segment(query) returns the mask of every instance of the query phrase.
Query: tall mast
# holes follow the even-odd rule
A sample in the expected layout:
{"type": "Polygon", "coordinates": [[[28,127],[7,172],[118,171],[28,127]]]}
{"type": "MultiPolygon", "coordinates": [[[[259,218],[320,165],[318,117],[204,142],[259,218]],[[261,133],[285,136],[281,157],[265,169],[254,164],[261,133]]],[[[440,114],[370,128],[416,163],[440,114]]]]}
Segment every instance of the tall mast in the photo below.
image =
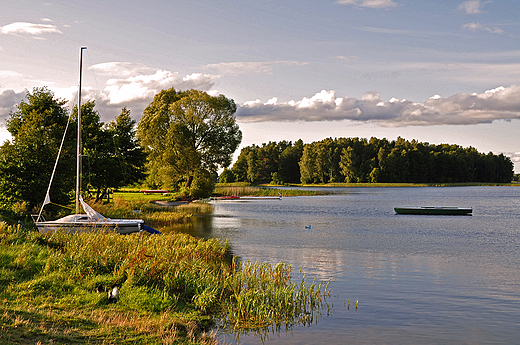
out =
{"type": "Polygon", "coordinates": [[[81,161],[82,155],[81,132],[81,100],[82,78],[82,59],[83,51],[87,47],[80,47],[79,74],[78,100],[78,108],[77,115],[78,113],[77,122],[78,126],[77,131],[77,152],[76,187],[76,200],[75,198],[76,206],[76,214],[80,213],[79,210],[80,206],[79,199],[81,187],[81,161]]]}

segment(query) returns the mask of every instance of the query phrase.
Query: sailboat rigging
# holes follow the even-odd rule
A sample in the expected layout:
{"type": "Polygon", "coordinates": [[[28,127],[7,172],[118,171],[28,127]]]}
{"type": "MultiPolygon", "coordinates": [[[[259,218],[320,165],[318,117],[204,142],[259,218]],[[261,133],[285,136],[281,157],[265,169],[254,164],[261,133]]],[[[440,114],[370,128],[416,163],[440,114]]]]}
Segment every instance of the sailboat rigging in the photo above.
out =
{"type": "MultiPolygon", "coordinates": [[[[51,203],[50,196],[50,189],[65,137],[65,133],[60,147],[45,199],[37,218],[35,222],[37,229],[41,232],[49,232],[61,229],[72,232],[103,230],[112,230],[121,234],[126,234],[150,229],[157,233],[157,231],[145,226],[143,219],[113,219],[107,218],[97,212],[84,202],[81,196],[81,160],[82,154],[81,131],[81,100],[82,78],[82,63],[83,51],[87,47],[80,47],[80,53],[78,97],[78,115],[76,170],[76,182],[75,201],[76,205],[75,214],[69,215],[53,221],[47,221],[42,217],[42,212],[45,205],[51,203]],[[80,205],[86,213],[80,214],[80,205]]],[[[65,132],[68,127],[68,122],[67,125],[65,132]]]]}

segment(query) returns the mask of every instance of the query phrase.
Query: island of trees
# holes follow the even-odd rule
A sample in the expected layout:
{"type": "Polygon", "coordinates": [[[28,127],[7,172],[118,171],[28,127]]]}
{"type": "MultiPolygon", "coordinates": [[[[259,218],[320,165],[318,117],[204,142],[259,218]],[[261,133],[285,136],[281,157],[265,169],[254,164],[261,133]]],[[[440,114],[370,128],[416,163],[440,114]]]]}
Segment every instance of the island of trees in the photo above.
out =
{"type": "Polygon", "coordinates": [[[305,144],[300,140],[293,143],[285,141],[265,143],[261,146],[253,145],[243,148],[237,160],[231,169],[226,169],[221,175],[221,182],[246,181],[254,184],[267,183],[277,184],[292,183],[301,183],[305,184],[342,182],[357,183],[459,183],[471,182],[508,183],[513,180],[513,164],[509,157],[491,153],[486,154],[480,153],[473,147],[464,148],[458,145],[448,144],[435,145],[414,140],[408,141],[402,138],[392,141],[372,137],[370,140],[363,138],[329,138],[316,142],[305,144]]]}

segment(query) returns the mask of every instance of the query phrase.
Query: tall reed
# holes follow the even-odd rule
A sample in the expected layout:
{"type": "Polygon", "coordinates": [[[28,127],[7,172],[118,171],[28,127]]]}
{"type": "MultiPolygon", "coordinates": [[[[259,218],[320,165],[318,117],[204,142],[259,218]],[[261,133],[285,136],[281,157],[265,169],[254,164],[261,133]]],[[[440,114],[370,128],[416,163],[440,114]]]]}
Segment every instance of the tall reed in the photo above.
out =
{"type": "Polygon", "coordinates": [[[220,196],[232,196],[230,195],[239,196],[280,196],[278,195],[287,196],[301,196],[329,194],[328,192],[312,190],[296,189],[282,189],[265,187],[247,186],[217,186],[214,191],[214,194],[220,196]]]}

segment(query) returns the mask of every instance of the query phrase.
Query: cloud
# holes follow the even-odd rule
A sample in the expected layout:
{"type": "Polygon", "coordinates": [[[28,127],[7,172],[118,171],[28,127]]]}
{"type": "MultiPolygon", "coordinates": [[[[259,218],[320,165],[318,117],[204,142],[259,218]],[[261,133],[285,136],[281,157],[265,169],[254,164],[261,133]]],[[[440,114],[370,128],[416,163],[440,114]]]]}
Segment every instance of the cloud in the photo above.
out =
{"type": "Polygon", "coordinates": [[[475,23],[471,23],[463,24],[462,29],[467,30],[469,30],[473,32],[480,31],[487,31],[491,33],[498,34],[503,34],[503,30],[499,28],[495,27],[492,28],[486,27],[479,23],[475,23]]]}
{"type": "Polygon", "coordinates": [[[2,128],[5,123],[4,119],[7,119],[11,111],[15,110],[16,106],[26,97],[27,90],[22,91],[17,93],[13,90],[4,90],[0,95],[0,128],[2,128]]]}
{"type": "Polygon", "coordinates": [[[21,34],[36,35],[34,36],[41,35],[47,33],[62,33],[55,25],[47,24],[38,24],[23,22],[17,22],[0,27],[0,33],[5,34],[21,34]]]}
{"type": "Polygon", "coordinates": [[[23,74],[15,71],[5,70],[0,70],[0,78],[9,78],[13,79],[16,78],[20,79],[25,78],[27,77],[23,74]]]}
{"type": "Polygon", "coordinates": [[[396,3],[391,0],[337,0],[336,2],[337,4],[346,5],[353,5],[357,7],[374,8],[388,8],[397,6],[397,3],[396,3]]]}
{"type": "Polygon", "coordinates": [[[272,62],[233,62],[229,63],[209,64],[204,66],[205,69],[213,70],[217,73],[223,75],[234,76],[243,75],[266,74],[272,74],[275,65],[279,64],[290,65],[305,65],[306,63],[299,62],[295,61],[276,61],[272,62]]]}
{"type": "MultiPolygon", "coordinates": [[[[176,72],[172,72],[160,69],[155,69],[139,64],[124,62],[108,62],[90,67],[100,76],[107,78],[104,89],[100,91],[90,88],[83,88],[82,93],[83,99],[92,99],[96,101],[96,106],[103,121],[111,121],[118,115],[123,107],[130,109],[134,118],[138,119],[147,105],[152,101],[154,96],[162,90],[173,87],[177,90],[195,89],[208,91],[216,84],[217,76],[199,73],[194,73],[183,76],[176,72]]],[[[69,107],[77,103],[76,99],[77,95],[72,95],[69,107]]]]}
{"type": "Polygon", "coordinates": [[[126,76],[130,76],[138,74],[155,73],[155,69],[146,66],[142,64],[129,62],[108,62],[94,65],[90,68],[96,73],[100,75],[107,76],[120,76],[118,77],[126,76]]]}
{"type": "Polygon", "coordinates": [[[185,90],[194,88],[207,91],[215,84],[212,76],[199,73],[188,75],[183,77],[178,74],[163,70],[158,70],[153,74],[132,76],[125,79],[112,79],[108,80],[104,92],[112,104],[121,104],[130,101],[153,98],[153,96],[161,90],[167,88],[174,87],[179,90],[185,90]]]}
{"type": "Polygon", "coordinates": [[[404,34],[409,35],[416,35],[416,33],[412,31],[406,30],[386,29],[386,28],[366,27],[362,27],[361,30],[369,32],[373,32],[387,34],[393,34],[400,35],[404,34]]]}
{"type": "Polygon", "coordinates": [[[436,95],[432,97],[423,103],[416,103],[408,100],[392,98],[386,102],[382,100],[377,92],[368,92],[359,99],[350,97],[338,98],[334,91],[322,91],[309,98],[305,97],[298,101],[292,101],[279,103],[275,97],[264,104],[259,100],[243,103],[237,111],[237,120],[247,122],[274,121],[320,121],[349,120],[368,123],[375,123],[381,126],[394,127],[417,125],[422,126],[447,124],[448,125],[464,125],[484,123],[489,123],[501,119],[507,120],[520,119],[520,86],[513,85],[507,88],[501,87],[478,94],[459,93],[446,98],[436,95]]]}
{"type": "Polygon", "coordinates": [[[508,157],[510,157],[515,166],[518,167],[520,164],[520,152],[504,152],[503,154],[508,157]]]}
{"type": "Polygon", "coordinates": [[[334,56],[333,59],[341,60],[346,62],[350,63],[359,58],[356,56],[334,56]]]}
{"type": "MultiPolygon", "coordinates": [[[[85,85],[82,89],[82,101],[94,100],[103,122],[110,122],[120,113],[122,108],[126,107],[131,110],[132,115],[135,120],[139,119],[144,109],[161,90],[173,87],[177,90],[199,89],[214,95],[219,93],[215,90],[211,90],[218,80],[217,76],[200,73],[194,73],[183,76],[176,72],[172,72],[160,69],[151,68],[141,64],[122,62],[108,62],[90,67],[94,72],[101,85],[96,89],[85,85]]],[[[12,90],[7,90],[0,93],[0,119],[8,117],[10,111],[25,97],[27,90],[17,93],[12,90]]],[[[77,104],[77,87],[60,88],[56,87],[49,87],[57,98],[69,100],[66,106],[70,109],[77,104]]],[[[0,71],[0,77],[16,78],[20,75],[10,71],[0,71]]]]}
{"type": "Polygon", "coordinates": [[[461,4],[457,8],[467,14],[477,14],[482,12],[480,9],[482,5],[480,1],[481,0],[472,0],[468,1],[465,1],[461,4]]]}

